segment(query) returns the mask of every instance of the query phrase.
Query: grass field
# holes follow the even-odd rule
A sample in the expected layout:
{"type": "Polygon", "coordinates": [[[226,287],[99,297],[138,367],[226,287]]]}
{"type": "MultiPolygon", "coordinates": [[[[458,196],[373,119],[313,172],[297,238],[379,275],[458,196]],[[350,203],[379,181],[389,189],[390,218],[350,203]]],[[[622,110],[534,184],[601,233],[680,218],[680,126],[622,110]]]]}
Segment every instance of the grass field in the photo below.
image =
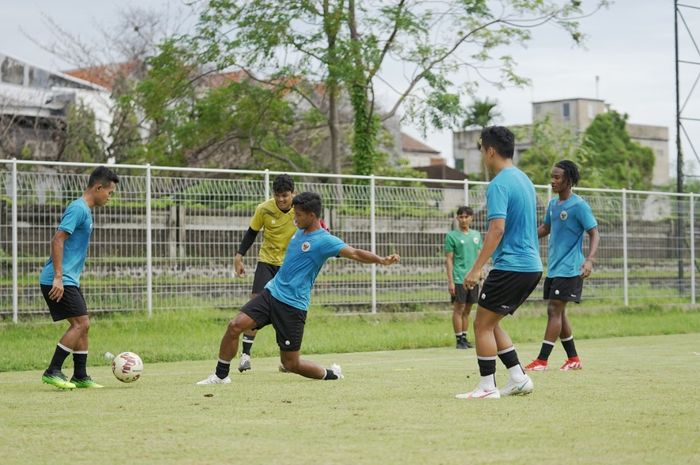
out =
{"type": "MultiPolygon", "coordinates": [[[[314,381],[276,372],[277,358],[255,358],[253,372],[233,375],[233,384],[224,386],[194,386],[195,382],[213,371],[213,361],[147,364],[143,379],[131,385],[120,384],[104,365],[91,368],[92,376],[107,386],[102,390],[62,392],[39,383],[40,371],[0,373],[0,447],[2,464],[211,464],[232,463],[259,464],[558,464],[700,464],[700,390],[697,386],[700,363],[700,334],[673,335],[580,340],[578,345],[585,368],[579,372],[550,371],[533,375],[536,390],[531,396],[487,401],[458,401],[453,394],[471,389],[478,379],[474,352],[444,348],[317,355],[310,357],[322,363],[341,362],[347,379],[337,382],[314,381]]],[[[538,343],[518,344],[523,362],[536,355],[538,343]]],[[[551,359],[555,366],[563,360],[563,350],[557,345],[551,359]]],[[[504,385],[505,371],[499,364],[498,383],[504,385]]]]}

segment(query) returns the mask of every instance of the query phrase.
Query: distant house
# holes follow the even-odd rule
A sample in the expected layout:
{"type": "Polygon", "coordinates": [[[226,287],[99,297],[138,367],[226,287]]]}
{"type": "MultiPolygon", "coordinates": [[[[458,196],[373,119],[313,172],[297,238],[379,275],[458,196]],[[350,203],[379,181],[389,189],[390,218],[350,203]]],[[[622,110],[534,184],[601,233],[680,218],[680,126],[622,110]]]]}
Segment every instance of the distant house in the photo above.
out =
{"type": "Polygon", "coordinates": [[[433,165],[444,165],[445,161],[440,152],[433,148],[405,133],[401,131],[400,136],[401,151],[400,158],[407,161],[410,167],[421,167],[433,165]]]}

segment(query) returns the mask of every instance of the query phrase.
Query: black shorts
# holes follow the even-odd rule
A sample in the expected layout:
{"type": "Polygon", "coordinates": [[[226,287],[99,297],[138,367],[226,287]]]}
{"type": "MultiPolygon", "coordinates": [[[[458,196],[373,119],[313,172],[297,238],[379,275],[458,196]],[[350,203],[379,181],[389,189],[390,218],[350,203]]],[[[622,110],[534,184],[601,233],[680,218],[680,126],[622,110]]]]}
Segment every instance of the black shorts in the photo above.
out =
{"type": "Polygon", "coordinates": [[[574,301],[572,302],[580,303],[582,295],[583,283],[584,279],[580,276],[576,276],[574,277],[557,277],[551,278],[547,277],[544,282],[544,289],[543,298],[547,300],[574,301]]]}
{"type": "Polygon", "coordinates": [[[451,297],[451,303],[465,303],[470,304],[477,303],[479,298],[479,286],[475,286],[473,289],[469,290],[465,288],[463,284],[459,283],[460,284],[455,284],[455,295],[451,297]]]}
{"type": "Polygon", "coordinates": [[[529,296],[538,284],[542,274],[541,272],[518,272],[498,270],[491,270],[483,286],[478,304],[482,307],[489,310],[502,315],[513,314],[517,309],[529,296]]]}
{"type": "Polygon", "coordinates": [[[41,284],[41,290],[50,311],[53,321],[57,321],[72,317],[82,316],[88,314],[86,303],[81,291],[79,287],[75,286],[64,286],[64,293],[60,301],[51,300],[48,295],[53,286],[41,284]]]}
{"type": "Polygon", "coordinates": [[[254,276],[252,292],[254,294],[260,294],[263,290],[268,282],[276,275],[280,268],[281,267],[262,262],[258,262],[256,268],[254,276]]]}
{"type": "Polygon", "coordinates": [[[264,289],[260,294],[251,300],[241,308],[241,311],[253,319],[256,323],[256,329],[260,329],[271,323],[275,330],[277,343],[281,350],[291,352],[300,350],[303,336],[306,316],[307,312],[288,305],[274,298],[268,289],[264,289]]]}

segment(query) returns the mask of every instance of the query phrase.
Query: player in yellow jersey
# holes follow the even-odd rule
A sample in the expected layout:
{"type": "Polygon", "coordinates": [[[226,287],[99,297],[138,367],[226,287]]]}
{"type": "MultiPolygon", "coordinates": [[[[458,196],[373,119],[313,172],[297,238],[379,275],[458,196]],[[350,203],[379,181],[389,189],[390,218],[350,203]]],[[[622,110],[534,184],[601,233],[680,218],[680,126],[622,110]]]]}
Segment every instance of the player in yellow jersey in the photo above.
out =
{"type": "MultiPolygon", "coordinates": [[[[258,205],[249,227],[242,240],[235,257],[234,266],[236,275],[240,277],[245,276],[245,269],[243,263],[243,257],[252,245],[260,231],[264,231],[263,241],[259,253],[253,283],[251,299],[261,293],[267,283],[275,276],[283,262],[288,244],[291,238],[297,230],[294,220],[294,213],[292,202],[294,195],[294,181],[288,174],[283,174],[276,177],[273,183],[273,197],[258,205]]],[[[257,330],[245,332],[242,344],[243,348],[238,370],[242,372],[250,369],[251,350],[257,330]]]]}

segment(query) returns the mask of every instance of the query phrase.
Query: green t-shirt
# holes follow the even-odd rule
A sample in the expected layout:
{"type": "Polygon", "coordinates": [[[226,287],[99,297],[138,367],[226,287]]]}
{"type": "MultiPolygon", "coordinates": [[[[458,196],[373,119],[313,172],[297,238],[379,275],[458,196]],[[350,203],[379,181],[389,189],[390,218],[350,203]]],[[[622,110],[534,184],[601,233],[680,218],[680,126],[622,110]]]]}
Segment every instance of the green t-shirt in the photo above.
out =
{"type": "Polygon", "coordinates": [[[482,246],[481,234],[477,231],[472,229],[465,233],[458,229],[449,232],[445,237],[444,252],[446,253],[453,252],[453,278],[455,283],[461,283],[464,279],[465,275],[470,271],[477,258],[482,246]]]}

